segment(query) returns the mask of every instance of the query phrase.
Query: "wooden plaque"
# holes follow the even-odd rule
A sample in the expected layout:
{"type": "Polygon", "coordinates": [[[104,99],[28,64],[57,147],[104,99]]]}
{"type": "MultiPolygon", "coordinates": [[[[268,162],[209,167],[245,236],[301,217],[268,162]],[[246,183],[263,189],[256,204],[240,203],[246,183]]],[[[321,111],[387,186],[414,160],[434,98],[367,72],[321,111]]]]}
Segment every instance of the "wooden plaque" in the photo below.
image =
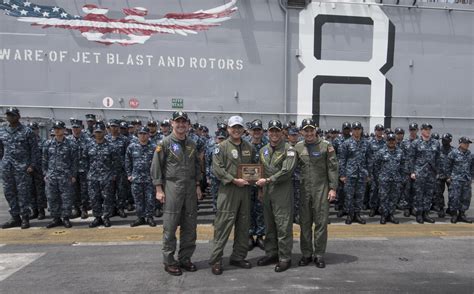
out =
{"type": "Polygon", "coordinates": [[[259,164],[241,164],[238,166],[238,170],[237,177],[246,180],[250,183],[254,183],[264,176],[263,167],[263,165],[259,164]]]}

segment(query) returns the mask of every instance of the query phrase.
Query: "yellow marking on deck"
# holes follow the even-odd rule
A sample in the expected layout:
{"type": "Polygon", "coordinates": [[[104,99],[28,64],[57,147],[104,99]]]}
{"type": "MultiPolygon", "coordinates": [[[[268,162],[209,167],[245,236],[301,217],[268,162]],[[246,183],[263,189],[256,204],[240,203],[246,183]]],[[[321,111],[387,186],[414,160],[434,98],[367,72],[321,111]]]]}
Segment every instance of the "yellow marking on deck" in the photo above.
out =
{"type": "MultiPolygon", "coordinates": [[[[112,227],[110,228],[96,228],[92,229],[84,227],[52,231],[44,228],[34,228],[26,230],[16,229],[10,229],[0,230],[0,243],[5,244],[68,244],[90,242],[99,242],[162,241],[163,231],[162,225],[154,228],[142,226],[133,228],[127,227],[112,227]]],[[[373,224],[365,225],[329,225],[329,239],[338,239],[371,238],[422,238],[445,237],[474,237],[474,226],[471,224],[427,224],[423,225],[413,224],[403,224],[397,225],[389,224],[385,225],[373,224]]],[[[213,240],[213,225],[198,225],[197,234],[198,240],[213,240]]],[[[294,238],[298,241],[300,233],[300,227],[294,224],[294,238]]],[[[179,229],[177,235],[179,238],[179,229]]]]}

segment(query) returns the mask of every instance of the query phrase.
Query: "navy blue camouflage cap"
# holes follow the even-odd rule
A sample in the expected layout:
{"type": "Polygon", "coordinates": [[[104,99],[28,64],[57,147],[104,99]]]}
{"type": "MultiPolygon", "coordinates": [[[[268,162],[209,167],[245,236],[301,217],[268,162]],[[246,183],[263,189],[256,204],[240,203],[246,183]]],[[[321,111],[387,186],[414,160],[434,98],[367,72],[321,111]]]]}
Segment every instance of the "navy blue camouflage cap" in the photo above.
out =
{"type": "Polygon", "coordinates": [[[14,107],[8,107],[7,109],[6,107],[5,114],[8,115],[8,114],[13,115],[20,116],[20,110],[19,112],[18,108],[14,107]]]}
{"type": "Polygon", "coordinates": [[[421,129],[431,129],[433,128],[431,124],[424,122],[426,123],[422,123],[421,125],[421,129]]]}
{"type": "Polygon", "coordinates": [[[362,124],[360,122],[356,121],[357,122],[353,122],[351,126],[352,129],[362,129],[362,124]]]}
{"type": "Polygon", "coordinates": [[[135,119],[131,121],[131,125],[135,126],[136,125],[142,125],[142,124],[141,120],[137,119],[135,119]]]}
{"type": "Polygon", "coordinates": [[[109,122],[110,126],[119,127],[120,125],[120,120],[116,119],[110,119],[109,122]]]}
{"type": "Polygon", "coordinates": [[[344,130],[345,129],[351,129],[351,123],[347,122],[344,122],[342,125],[342,129],[344,130]]]}
{"type": "Polygon", "coordinates": [[[38,130],[39,128],[39,126],[37,122],[31,122],[27,125],[30,129],[34,130],[38,130]]]}
{"type": "Polygon", "coordinates": [[[268,130],[275,129],[282,130],[282,123],[278,120],[271,120],[270,122],[269,120],[268,126],[268,130]]]}
{"type": "Polygon", "coordinates": [[[453,136],[449,133],[444,133],[446,134],[443,134],[441,138],[444,140],[452,141],[453,136]]]}
{"type": "Polygon", "coordinates": [[[207,133],[208,131],[209,133],[209,128],[206,126],[202,126],[202,130],[201,128],[202,131],[207,133]]]}
{"type": "Polygon", "coordinates": [[[175,111],[172,116],[172,119],[173,121],[178,119],[181,118],[185,119],[187,122],[189,119],[187,113],[182,111],[175,111]]]}
{"type": "Polygon", "coordinates": [[[471,144],[472,142],[468,137],[464,137],[464,136],[459,139],[459,144],[464,143],[471,144]]]}
{"type": "Polygon", "coordinates": [[[222,123],[217,123],[217,129],[220,130],[226,130],[227,128],[227,124],[225,123],[220,122],[222,123]]]}
{"type": "Polygon", "coordinates": [[[288,132],[289,135],[298,135],[299,133],[299,129],[295,127],[293,127],[289,129],[288,132]]]}
{"type": "Polygon", "coordinates": [[[309,127],[314,128],[312,129],[316,129],[316,124],[314,120],[309,118],[307,119],[303,119],[302,123],[301,124],[301,129],[303,129],[303,130],[309,127]]]}
{"type": "Polygon", "coordinates": [[[409,126],[409,130],[418,130],[418,124],[416,123],[410,123],[409,126]]]}
{"type": "Polygon", "coordinates": [[[72,128],[78,128],[82,127],[83,123],[82,120],[77,119],[73,118],[70,118],[70,121],[72,128]]]}
{"type": "Polygon", "coordinates": [[[160,125],[163,126],[170,126],[170,120],[168,119],[164,119],[161,123],[160,125]]]}
{"type": "Polygon", "coordinates": [[[383,131],[384,130],[384,126],[381,124],[377,124],[374,128],[375,131],[383,131]]]}
{"type": "Polygon", "coordinates": [[[122,121],[120,124],[120,128],[123,129],[128,129],[128,123],[126,121],[122,121]]]}
{"type": "Polygon", "coordinates": [[[94,128],[94,132],[104,132],[106,128],[105,124],[103,122],[99,122],[95,124],[93,130],[94,128]]]}
{"type": "Polygon", "coordinates": [[[222,130],[218,131],[216,131],[216,138],[223,139],[227,138],[227,132],[222,130]]]}
{"type": "Polygon", "coordinates": [[[431,135],[431,139],[432,138],[436,140],[439,140],[440,139],[440,135],[437,133],[432,133],[431,135]]]}
{"type": "Polygon", "coordinates": [[[53,127],[51,128],[56,129],[65,129],[66,126],[64,122],[62,121],[56,121],[53,123],[53,127]]]}
{"type": "Polygon", "coordinates": [[[92,114],[86,114],[85,117],[86,117],[86,121],[96,121],[96,115],[92,114]]]}
{"type": "Polygon", "coordinates": [[[144,126],[140,128],[139,128],[138,132],[140,135],[140,133],[144,134],[142,133],[148,134],[150,130],[149,129],[148,127],[144,126]]]}
{"type": "Polygon", "coordinates": [[[396,133],[394,134],[404,134],[405,132],[403,128],[397,127],[394,132],[396,133]]]}
{"type": "Polygon", "coordinates": [[[151,127],[149,126],[156,127],[158,124],[158,122],[154,120],[150,120],[147,122],[147,126],[151,127]]]}
{"type": "Polygon", "coordinates": [[[288,123],[290,126],[295,127],[296,127],[296,121],[292,120],[289,120],[288,123]]]}
{"type": "Polygon", "coordinates": [[[263,124],[261,120],[259,119],[255,119],[257,120],[252,121],[250,127],[250,129],[255,130],[255,129],[259,129],[263,130],[263,124]]]}
{"type": "Polygon", "coordinates": [[[292,127],[292,126],[288,121],[286,124],[285,122],[282,126],[282,128],[287,130],[288,129],[292,127]]]}
{"type": "Polygon", "coordinates": [[[389,133],[386,138],[387,141],[394,140],[396,140],[396,137],[394,133],[389,133]]]}

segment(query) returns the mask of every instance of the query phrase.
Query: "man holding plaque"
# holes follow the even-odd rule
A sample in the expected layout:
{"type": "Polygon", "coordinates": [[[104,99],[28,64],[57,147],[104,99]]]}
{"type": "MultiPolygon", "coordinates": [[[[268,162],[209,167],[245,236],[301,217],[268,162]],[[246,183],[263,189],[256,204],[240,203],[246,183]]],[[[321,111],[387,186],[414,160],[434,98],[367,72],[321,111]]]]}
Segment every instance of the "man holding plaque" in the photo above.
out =
{"type": "Polygon", "coordinates": [[[338,164],[334,147],[327,141],[320,138],[317,134],[315,122],[311,119],[304,119],[301,128],[303,131],[304,141],[298,143],[295,147],[298,157],[298,165],[301,171],[300,222],[301,233],[300,236],[300,247],[303,256],[299,262],[299,266],[305,266],[313,261],[313,254],[315,263],[318,268],[325,268],[325,263],[323,256],[326,250],[328,232],[327,228],[329,211],[329,202],[335,200],[338,181],[338,164]],[[313,234],[313,224],[315,225],[313,234]]]}
{"type": "Polygon", "coordinates": [[[296,153],[294,147],[285,142],[282,124],[277,120],[273,120],[269,122],[268,128],[270,143],[264,146],[260,151],[260,161],[264,167],[264,177],[258,180],[256,185],[263,188],[263,197],[264,217],[266,229],[265,250],[266,256],[257,261],[259,266],[263,266],[276,263],[275,272],[282,272],[291,267],[291,253],[293,245],[293,190],[292,175],[296,162],[296,153]]]}
{"type": "Polygon", "coordinates": [[[178,276],[182,275],[181,268],[192,273],[197,270],[196,266],[190,261],[196,247],[197,209],[197,199],[202,199],[202,193],[200,187],[201,174],[197,148],[195,143],[186,135],[189,127],[188,115],[181,111],[175,111],[173,115],[172,125],[173,131],[158,144],[155,150],[151,166],[151,175],[153,184],[156,188],[156,199],[164,204],[163,227],[163,260],[165,271],[171,275],[178,276]],[[174,257],[177,245],[176,232],[180,225],[180,245],[177,262],[174,257]]]}
{"type": "Polygon", "coordinates": [[[214,152],[212,165],[213,173],[220,182],[217,201],[217,210],[216,217],[214,221],[214,236],[213,247],[210,260],[213,274],[218,275],[222,274],[222,259],[224,248],[234,226],[234,240],[233,251],[230,257],[230,264],[239,267],[247,269],[251,268],[251,264],[245,259],[248,252],[248,235],[250,216],[250,189],[249,182],[254,178],[260,178],[255,173],[255,169],[259,170],[258,165],[252,168],[248,165],[254,163],[255,154],[255,150],[249,142],[241,139],[244,132],[244,123],[242,117],[238,116],[232,116],[228,122],[228,128],[229,138],[225,140],[217,146],[214,152]]]}

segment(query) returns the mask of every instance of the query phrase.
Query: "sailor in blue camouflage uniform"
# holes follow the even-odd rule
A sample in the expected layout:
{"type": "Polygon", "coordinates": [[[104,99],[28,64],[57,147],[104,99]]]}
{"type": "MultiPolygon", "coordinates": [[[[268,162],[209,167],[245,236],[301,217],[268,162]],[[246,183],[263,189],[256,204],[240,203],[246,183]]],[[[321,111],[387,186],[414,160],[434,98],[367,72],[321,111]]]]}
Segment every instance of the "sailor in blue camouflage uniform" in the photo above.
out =
{"type": "Polygon", "coordinates": [[[107,134],[105,138],[109,141],[119,156],[120,160],[120,169],[116,171],[117,175],[116,179],[113,183],[113,188],[115,207],[117,213],[122,219],[127,217],[125,210],[127,203],[127,190],[126,186],[127,178],[125,171],[125,154],[129,141],[125,136],[121,135],[119,127],[120,127],[120,121],[116,119],[109,120],[110,130],[110,134],[107,134]]]}
{"type": "Polygon", "coordinates": [[[55,134],[55,138],[49,141],[43,148],[42,168],[46,184],[46,188],[50,214],[53,219],[45,228],[51,228],[63,225],[67,228],[72,228],[70,220],[73,204],[73,185],[76,180],[78,171],[78,156],[77,145],[71,140],[65,137],[65,123],[61,121],[55,121],[53,127],[55,134]]]}
{"type": "Polygon", "coordinates": [[[227,132],[219,129],[216,133],[215,140],[211,138],[206,147],[206,152],[205,156],[206,164],[206,175],[210,189],[211,199],[212,197],[213,212],[217,212],[217,200],[218,190],[220,182],[217,178],[212,171],[212,161],[213,155],[217,146],[223,141],[227,138],[227,132]]]}
{"type": "Polygon", "coordinates": [[[431,137],[432,126],[428,123],[423,123],[421,126],[421,137],[413,141],[410,148],[410,176],[414,181],[415,194],[413,202],[413,206],[415,210],[416,221],[421,224],[425,222],[432,223],[436,221],[429,216],[433,197],[436,187],[436,179],[439,173],[440,167],[440,146],[439,142],[431,137]]]}
{"type": "MultiPolygon", "coordinates": [[[[440,166],[439,175],[436,182],[436,187],[432,205],[432,210],[437,211],[440,218],[445,218],[445,213],[444,206],[445,208],[444,192],[447,185],[449,190],[450,184],[447,180],[448,176],[447,171],[447,164],[448,154],[454,149],[451,145],[452,139],[452,135],[449,133],[444,133],[441,138],[440,159],[440,166]]],[[[449,206],[448,209],[449,212],[449,206]]]]}
{"type": "Polygon", "coordinates": [[[114,205],[113,182],[118,176],[117,171],[122,169],[120,155],[116,153],[116,150],[109,141],[105,140],[105,125],[102,123],[97,123],[94,128],[94,134],[95,138],[87,146],[84,155],[88,168],[88,188],[92,206],[93,216],[96,218],[88,226],[92,228],[102,225],[106,227],[111,227],[110,217],[113,215],[114,205]]]}
{"type": "Polygon", "coordinates": [[[85,132],[90,138],[94,138],[94,127],[97,121],[96,116],[97,115],[91,114],[86,114],[85,117],[86,117],[86,121],[87,127],[85,131],[85,132]]]}
{"type": "Polygon", "coordinates": [[[380,223],[384,224],[388,221],[398,225],[399,221],[395,219],[394,214],[399,201],[400,193],[399,194],[402,180],[406,174],[406,163],[403,152],[396,144],[396,135],[392,133],[387,135],[386,146],[377,151],[374,158],[374,174],[378,174],[379,184],[380,209],[381,215],[380,223]]]}
{"type": "MultiPolygon", "coordinates": [[[[411,215],[415,215],[413,208],[413,201],[415,193],[414,184],[414,180],[411,178],[409,172],[403,181],[404,184],[402,189],[402,200],[400,201],[400,205],[404,210],[404,216],[408,217],[411,215]]],[[[402,150],[404,151],[405,157],[409,161],[411,161],[411,145],[413,141],[419,138],[417,133],[418,133],[418,123],[409,123],[409,137],[402,142],[402,150]]]]}
{"type": "MultiPolygon", "coordinates": [[[[378,173],[371,172],[372,175],[371,180],[369,185],[370,189],[369,199],[368,203],[370,209],[369,216],[372,217],[379,213],[379,203],[380,203],[378,194],[379,188],[378,173]]],[[[384,134],[384,126],[381,124],[377,124],[374,129],[375,136],[369,141],[370,147],[371,158],[373,158],[378,151],[386,146],[386,144],[383,136],[384,134]]],[[[372,163],[372,167],[374,166],[372,163]]]]}
{"type": "Polygon", "coordinates": [[[153,141],[149,140],[149,133],[150,131],[148,127],[141,127],[138,132],[138,138],[139,142],[130,144],[127,149],[125,159],[125,167],[128,181],[131,183],[131,189],[135,202],[137,218],[130,226],[134,227],[146,224],[152,227],[156,226],[153,216],[155,212],[155,191],[150,172],[151,164],[155,150],[157,145],[153,141]]]}
{"type": "Polygon", "coordinates": [[[150,120],[147,122],[147,126],[149,130],[149,140],[156,145],[163,139],[163,135],[158,132],[158,122],[154,120],[150,120]]]}
{"type": "MultiPolygon", "coordinates": [[[[342,125],[342,134],[334,139],[333,144],[333,146],[336,152],[336,155],[338,155],[340,151],[340,147],[344,142],[350,138],[351,138],[351,123],[345,121],[342,125]]],[[[342,217],[345,215],[344,206],[344,199],[345,201],[344,192],[344,183],[342,183],[339,179],[339,183],[337,189],[335,204],[335,210],[337,210],[337,217],[342,217]]]]}
{"type": "MultiPolygon", "coordinates": [[[[251,200],[250,204],[251,212],[250,216],[249,241],[248,243],[250,251],[257,245],[261,250],[265,250],[264,246],[264,242],[263,238],[265,234],[265,227],[263,210],[263,206],[262,202],[258,198],[258,188],[255,186],[251,186],[251,200]]],[[[250,127],[250,142],[255,150],[256,154],[255,162],[259,162],[260,149],[268,143],[267,138],[263,137],[263,125],[261,120],[257,119],[252,121],[250,127]]]]}
{"type": "Polygon", "coordinates": [[[35,135],[31,129],[20,123],[20,111],[15,107],[8,107],[5,112],[9,125],[0,129],[0,158],[2,158],[1,164],[3,187],[4,194],[10,208],[11,219],[2,225],[2,229],[22,226],[22,230],[30,227],[29,221],[30,213],[30,203],[31,199],[30,195],[31,179],[30,175],[37,166],[39,161],[37,157],[39,154],[37,141],[35,135]]]}
{"type": "Polygon", "coordinates": [[[354,221],[364,225],[367,222],[361,218],[360,211],[362,210],[363,200],[367,183],[370,179],[371,164],[370,151],[370,147],[368,141],[362,138],[362,124],[359,122],[354,122],[351,127],[352,133],[352,137],[348,139],[340,146],[339,157],[339,174],[340,180],[344,185],[345,198],[344,207],[347,217],[345,223],[349,225],[354,221]]]}
{"type": "Polygon", "coordinates": [[[448,179],[451,183],[449,190],[449,203],[451,218],[451,222],[454,223],[459,222],[471,223],[473,222],[466,217],[465,212],[469,210],[472,193],[471,182],[472,184],[472,175],[474,172],[474,159],[469,150],[469,146],[472,142],[468,137],[461,137],[459,140],[459,147],[451,151],[448,156],[447,163],[447,171],[448,179]]]}
{"type": "Polygon", "coordinates": [[[74,217],[74,211],[80,211],[81,220],[88,218],[88,210],[90,207],[90,202],[88,193],[87,178],[87,164],[84,158],[84,154],[87,144],[91,143],[91,139],[83,130],[83,125],[82,120],[71,118],[70,121],[72,128],[72,134],[68,136],[68,139],[75,143],[78,156],[78,171],[76,180],[73,185],[74,189],[73,200],[73,208],[72,217],[74,217]]]}
{"type": "Polygon", "coordinates": [[[40,153],[37,157],[39,161],[35,166],[34,170],[31,174],[32,181],[31,190],[31,207],[32,213],[29,219],[33,219],[37,218],[41,220],[45,218],[45,211],[47,204],[45,189],[45,184],[42,170],[41,169],[41,153],[46,140],[42,138],[39,134],[39,126],[37,122],[32,122],[27,125],[34,133],[36,137],[38,145],[38,149],[40,153]]]}

